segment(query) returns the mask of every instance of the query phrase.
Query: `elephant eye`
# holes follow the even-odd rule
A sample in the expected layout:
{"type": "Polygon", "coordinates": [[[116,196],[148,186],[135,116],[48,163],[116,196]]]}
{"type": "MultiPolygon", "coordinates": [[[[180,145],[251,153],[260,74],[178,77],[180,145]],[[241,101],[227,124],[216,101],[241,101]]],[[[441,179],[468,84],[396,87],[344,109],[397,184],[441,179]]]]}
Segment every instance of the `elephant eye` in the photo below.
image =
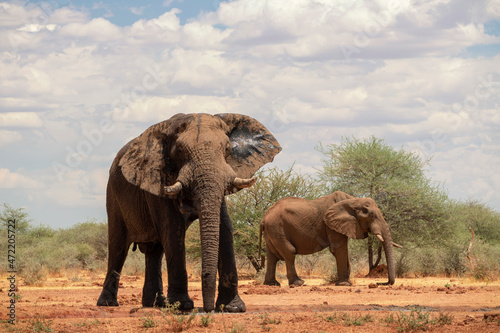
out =
{"type": "Polygon", "coordinates": [[[184,156],[186,150],[182,144],[174,144],[172,148],[171,149],[171,155],[176,157],[183,156],[184,156]]]}
{"type": "Polygon", "coordinates": [[[231,144],[229,141],[226,145],[225,150],[225,157],[229,157],[227,156],[231,155],[231,144]]]}

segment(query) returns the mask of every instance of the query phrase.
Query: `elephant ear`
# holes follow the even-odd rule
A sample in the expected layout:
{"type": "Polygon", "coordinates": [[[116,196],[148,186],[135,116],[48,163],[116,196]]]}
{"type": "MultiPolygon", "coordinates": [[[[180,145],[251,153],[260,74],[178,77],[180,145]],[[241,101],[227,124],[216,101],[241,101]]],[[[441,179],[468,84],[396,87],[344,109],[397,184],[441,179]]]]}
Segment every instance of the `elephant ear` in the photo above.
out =
{"type": "Polygon", "coordinates": [[[348,199],[339,202],[331,206],[327,211],[325,215],[324,222],[329,228],[346,236],[350,238],[357,239],[362,239],[368,236],[362,229],[356,217],[356,214],[353,208],[354,201],[357,199],[348,199]]]}
{"type": "Polygon", "coordinates": [[[341,202],[339,201],[350,199],[354,199],[354,197],[344,192],[340,191],[334,191],[336,192],[332,193],[333,201],[336,203],[341,202]]]}
{"type": "Polygon", "coordinates": [[[132,184],[138,186],[142,189],[156,195],[162,195],[166,180],[165,173],[166,164],[164,152],[166,151],[165,138],[166,134],[170,126],[170,121],[166,120],[150,127],[139,136],[131,141],[124,147],[125,151],[119,162],[123,176],[132,184]]]}
{"type": "Polygon", "coordinates": [[[227,134],[231,143],[231,155],[226,158],[227,162],[233,169],[239,178],[251,178],[256,171],[265,164],[273,161],[274,157],[281,151],[281,147],[273,135],[267,129],[267,128],[258,121],[246,115],[234,114],[225,113],[227,114],[219,114],[215,115],[227,124],[228,128],[227,134]]]}

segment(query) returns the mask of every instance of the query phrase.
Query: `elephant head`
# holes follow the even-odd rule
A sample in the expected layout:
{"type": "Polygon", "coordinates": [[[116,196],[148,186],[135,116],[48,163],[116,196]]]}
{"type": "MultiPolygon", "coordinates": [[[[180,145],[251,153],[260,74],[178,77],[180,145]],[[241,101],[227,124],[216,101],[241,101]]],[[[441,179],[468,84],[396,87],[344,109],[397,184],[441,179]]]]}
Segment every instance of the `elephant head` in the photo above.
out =
{"type": "Polygon", "coordinates": [[[357,239],[362,239],[368,237],[368,231],[375,235],[383,245],[386,256],[386,260],[388,269],[388,284],[392,285],[395,281],[395,271],[393,249],[393,244],[389,228],[381,212],[373,199],[369,198],[353,198],[341,201],[331,206],[325,215],[325,223],[329,228],[350,238],[357,239]]]}
{"type": "Polygon", "coordinates": [[[229,194],[254,184],[256,179],[251,177],[264,164],[272,161],[281,148],[274,137],[261,123],[250,117],[237,114],[178,114],[167,120],[152,126],[127,146],[127,150],[119,162],[123,175],[129,182],[154,195],[167,197],[178,202],[181,207],[188,206],[199,217],[202,254],[202,287],[204,310],[211,311],[214,307],[219,245],[219,229],[221,205],[225,194],[229,194]]]}

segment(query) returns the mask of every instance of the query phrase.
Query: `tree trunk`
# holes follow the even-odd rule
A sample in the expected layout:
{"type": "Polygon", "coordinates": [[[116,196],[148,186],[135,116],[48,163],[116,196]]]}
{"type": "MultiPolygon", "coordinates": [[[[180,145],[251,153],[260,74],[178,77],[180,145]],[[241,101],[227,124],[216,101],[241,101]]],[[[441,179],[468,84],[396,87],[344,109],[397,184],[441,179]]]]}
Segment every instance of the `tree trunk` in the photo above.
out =
{"type": "Polygon", "coordinates": [[[256,270],[257,273],[259,273],[262,268],[258,260],[254,256],[250,255],[247,256],[247,257],[250,261],[252,265],[256,270]]]}
{"type": "Polygon", "coordinates": [[[369,269],[369,273],[371,273],[374,267],[373,264],[373,250],[372,245],[373,247],[373,241],[371,237],[368,237],[368,257],[369,269]]]}
{"type": "Polygon", "coordinates": [[[373,253],[373,238],[369,236],[368,243],[368,253],[369,269],[369,273],[371,273],[379,264],[381,259],[382,253],[382,244],[380,244],[377,250],[377,258],[374,264],[374,261],[373,263],[374,258],[373,253]]]}

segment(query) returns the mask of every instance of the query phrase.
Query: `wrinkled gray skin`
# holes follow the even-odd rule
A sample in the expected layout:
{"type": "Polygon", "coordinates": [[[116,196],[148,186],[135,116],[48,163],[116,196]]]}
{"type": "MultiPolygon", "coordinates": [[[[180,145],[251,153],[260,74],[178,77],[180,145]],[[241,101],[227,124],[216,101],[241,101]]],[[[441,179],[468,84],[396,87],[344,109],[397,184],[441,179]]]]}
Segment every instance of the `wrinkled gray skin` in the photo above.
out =
{"type": "Polygon", "coordinates": [[[124,146],[117,155],[110,169],[106,204],[108,216],[108,270],[97,305],[104,306],[118,306],[117,295],[120,274],[131,243],[137,244],[146,259],[146,268],[142,302],[143,306],[165,306],[165,300],[172,304],[178,301],[181,309],[190,310],[195,306],[188,294],[188,285],[185,256],[185,229],[199,217],[202,254],[202,281],[203,309],[208,312],[214,310],[217,271],[219,275],[219,286],[216,307],[224,304],[224,311],[245,312],[245,305],[238,295],[238,280],[234,256],[231,222],[227,212],[224,196],[254,184],[256,179],[250,178],[264,163],[271,162],[281,148],[275,139],[262,124],[250,117],[236,114],[221,114],[213,116],[206,114],[178,114],[167,120],[154,125],[124,146]],[[166,258],[168,273],[168,289],[166,299],[163,293],[161,270],[161,261],[164,253],[166,258]]]}
{"type": "Polygon", "coordinates": [[[273,205],[266,213],[261,223],[261,236],[264,232],[266,243],[267,268],[264,284],[269,285],[280,285],[275,277],[277,260],[285,260],[288,280],[290,285],[301,285],[305,282],[297,276],[294,263],[296,254],[310,254],[315,253],[328,247],[336,259],[338,276],[337,285],[351,285],[350,278],[350,265],[348,251],[348,238],[362,239],[368,237],[368,231],[383,238],[383,245],[386,255],[388,270],[388,284],[394,284],[395,276],[392,238],[388,226],[375,202],[370,198],[355,198],[343,192],[337,191],[332,194],[313,200],[309,200],[292,197],[282,199],[273,205]]]}

